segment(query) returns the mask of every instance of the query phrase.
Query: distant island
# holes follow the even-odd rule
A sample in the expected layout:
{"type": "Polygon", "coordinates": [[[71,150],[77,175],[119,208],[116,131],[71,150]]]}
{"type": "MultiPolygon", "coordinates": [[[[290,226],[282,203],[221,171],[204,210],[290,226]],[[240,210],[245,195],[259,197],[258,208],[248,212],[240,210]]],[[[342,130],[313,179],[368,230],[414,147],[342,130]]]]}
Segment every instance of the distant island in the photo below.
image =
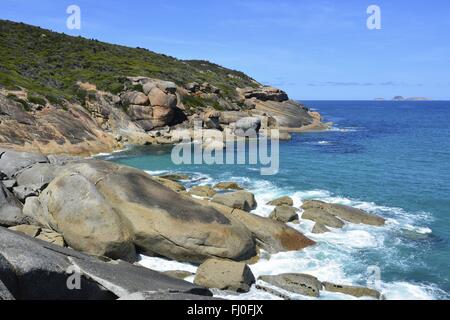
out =
{"type": "MultiPolygon", "coordinates": [[[[391,99],[393,101],[432,101],[432,99],[431,98],[423,97],[410,97],[396,96],[391,99]]],[[[374,100],[379,101],[386,101],[386,99],[381,97],[379,97],[374,99],[374,100]]]]}

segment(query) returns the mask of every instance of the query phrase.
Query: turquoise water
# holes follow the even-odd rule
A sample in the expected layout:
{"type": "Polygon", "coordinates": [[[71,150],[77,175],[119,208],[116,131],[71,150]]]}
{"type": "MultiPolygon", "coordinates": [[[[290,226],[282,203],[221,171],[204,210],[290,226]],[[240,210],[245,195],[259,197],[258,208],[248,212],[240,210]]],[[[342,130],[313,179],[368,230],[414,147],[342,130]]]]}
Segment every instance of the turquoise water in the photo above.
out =
{"type": "MultiPolygon", "coordinates": [[[[114,161],[139,168],[153,173],[174,172],[190,172],[197,180],[196,184],[209,184],[219,181],[236,180],[255,193],[260,205],[255,213],[267,216],[272,208],[263,204],[279,195],[291,195],[298,206],[306,199],[318,199],[355,206],[380,215],[388,219],[387,227],[379,228],[352,225],[325,235],[314,235],[310,233],[312,225],[306,221],[295,227],[318,242],[317,246],[303,252],[279,254],[265,260],[252,267],[253,273],[260,274],[290,272],[304,272],[316,275],[322,280],[340,281],[344,283],[367,285],[372,283],[367,268],[371,266],[378,266],[381,271],[381,283],[376,284],[388,299],[449,299],[450,288],[450,102],[357,102],[305,101],[306,105],[321,112],[326,121],[334,121],[334,128],[327,132],[298,134],[293,136],[293,141],[280,143],[280,172],[274,176],[261,176],[256,166],[218,165],[175,166],[170,160],[171,147],[147,147],[134,149],[108,157],[114,161]]],[[[242,298],[262,297],[254,290],[242,298]]],[[[335,299],[344,298],[337,295],[325,295],[324,298],[335,299]]]]}

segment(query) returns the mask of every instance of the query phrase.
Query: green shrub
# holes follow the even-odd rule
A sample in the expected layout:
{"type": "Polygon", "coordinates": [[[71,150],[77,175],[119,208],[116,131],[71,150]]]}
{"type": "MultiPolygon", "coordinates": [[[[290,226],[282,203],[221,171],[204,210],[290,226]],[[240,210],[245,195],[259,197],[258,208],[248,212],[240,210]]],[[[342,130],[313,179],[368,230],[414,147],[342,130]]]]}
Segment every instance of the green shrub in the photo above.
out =
{"type": "Polygon", "coordinates": [[[32,110],[32,109],[28,102],[22,99],[21,99],[15,95],[10,93],[10,94],[7,95],[7,99],[8,98],[20,104],[21,104],[23,110],[28,112],[32,110]]]}
{"type": "Polygon", "coordinates": [[[28,95],[28,101],[31,103],[36,104],[41,106],[45,106],[47,103],[47,102],[44,98],[34,95],[28,95]]]}

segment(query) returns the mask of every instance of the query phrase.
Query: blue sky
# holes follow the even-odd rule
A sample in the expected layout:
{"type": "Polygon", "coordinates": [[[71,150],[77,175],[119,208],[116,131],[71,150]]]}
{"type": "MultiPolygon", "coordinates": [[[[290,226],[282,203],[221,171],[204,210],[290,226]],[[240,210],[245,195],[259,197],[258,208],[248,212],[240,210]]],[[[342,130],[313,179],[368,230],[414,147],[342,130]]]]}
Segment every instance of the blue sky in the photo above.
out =
{"type": "Polygon", "coordinates": [[[278,1],[246,0],[145,1],[141,0],[117,1],[57,0],[0,0],[0,18],[23,22],[66,33],[134,47],[138,46],[184,59],[206,59],[230,68],[241,70],[263,83],[281,87],[295,99],[372,99],[378,97],[390,98],[396,95],[429,97],[435,99],[450,100],[450,2],[446,0],[412,1],[400,0],[345,0],[337,1],[315,0],[282,0],[278,1]],[[73,4],[79,5],[82,13],[82,30],[69,31],[66,27],[66,8],[73,4]],[[367,7],[374,3],[382,9],[382,30],[370,30],[366,27],[367,7]]]}

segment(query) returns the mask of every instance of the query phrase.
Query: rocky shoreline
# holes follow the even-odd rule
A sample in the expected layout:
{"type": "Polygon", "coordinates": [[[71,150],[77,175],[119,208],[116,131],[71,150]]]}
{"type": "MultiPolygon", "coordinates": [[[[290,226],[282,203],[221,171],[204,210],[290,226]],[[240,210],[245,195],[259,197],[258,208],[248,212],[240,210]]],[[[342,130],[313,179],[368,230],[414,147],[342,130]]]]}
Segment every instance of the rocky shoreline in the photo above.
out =
{"type": "Polygon", "coordinates": [[[94,84],[79,82],[76,85],[79,103],[64,100],[56,104],[43,97],[37,99],[24,88],[11,90],[0,87],[0,147],[26,152],[33,152],[47,154],[62,154],[86,156],[117,151],[128,145],[178,144],[187,134],[193,140],[194,125],[199,124],[201,129],[224,133],[225,131],[233,133],[240,129],[246,130],[252,128],[264,135],[270,135],[270,129],[279,129],[281,139],[290,139],[290,132],[299,132],[329,129],[329,125],[322,123],[321,116],[295,101],[289,99],[286,93],[280,89],[259,85],[254,88],[237,88],[232,97],[225,96],[221,90],[208,83],[190,83],[183,85],[177,85],[173,82],[145,77],[127,77],[122,80],[121,91],[115,94],[98,90],[94,84]]]}
{"type": "Polygon", "coordinates": [[[317,298],[323,290],[361,297],[378,299],[382,297],[376,290],[323,282],[313,276],[300,273],[262,276],[256,280],[248,266],[259,260],[259,255],[301,250],[316,243],[289,225],[305,219],[316,222],[314,230],[318,232],[331,232],[347,223],[366,224],[375,227],[384,225],[384,219],[354,208],[317,201],[305,202],[301,208],[294,208],[292,199],[288,197],[273,200],[270,204],[275,209],[268,219],[251,213],[258,205],[253,195],[234,182],[225,181],[213,186],[195,187],[187,190],[183,183],[189,176],[171,175],[154,177],[135,169],[100,160],[19,152],[0,148],[0,298],[8,299],[210,299],[215,290],[247,292],[252,286],[285,299],[287,291],[317,298]],[[193,264],[199,266],[193,284],[182,280],[191,275],[184,272],[159,273],[136,265],[138,253],[193,264]],[[80,274],[81,290],[69,290],[67,281],[75,270],[80,274]]]}

